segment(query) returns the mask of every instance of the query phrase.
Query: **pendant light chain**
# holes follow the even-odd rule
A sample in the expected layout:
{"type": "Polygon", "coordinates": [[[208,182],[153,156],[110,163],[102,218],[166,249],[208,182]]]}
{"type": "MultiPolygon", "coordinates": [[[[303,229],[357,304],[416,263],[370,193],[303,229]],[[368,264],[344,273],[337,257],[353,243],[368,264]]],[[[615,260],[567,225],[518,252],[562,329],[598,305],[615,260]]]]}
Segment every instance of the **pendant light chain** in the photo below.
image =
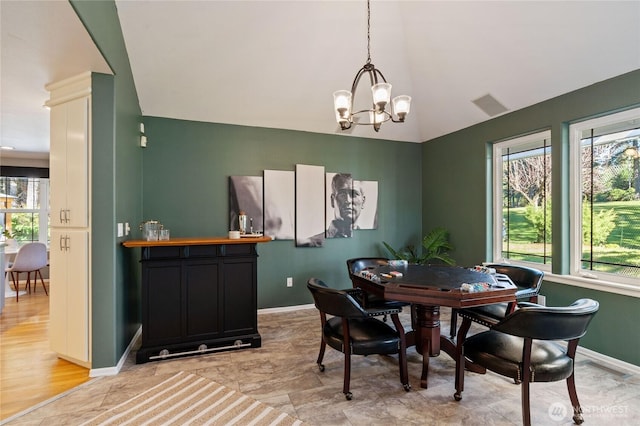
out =
{"type": "Polygon", "coordinates": [[[371,63],[370,46],[370,0],[367,0],[367,52],[367,62],[365,63],[369,64],[371,63]]]}

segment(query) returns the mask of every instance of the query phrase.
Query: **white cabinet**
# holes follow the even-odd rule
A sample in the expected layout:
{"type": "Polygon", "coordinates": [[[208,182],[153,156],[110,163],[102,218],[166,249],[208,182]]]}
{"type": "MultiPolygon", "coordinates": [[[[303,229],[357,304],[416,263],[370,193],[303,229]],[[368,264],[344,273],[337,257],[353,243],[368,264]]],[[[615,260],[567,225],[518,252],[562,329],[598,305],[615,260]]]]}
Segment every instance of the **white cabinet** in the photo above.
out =
{"type": "Polygon", "coordinates": [[[90,324],[89,311],[89,232],[84,230],[54,229],[51,233],[50,258],[50,329],[49,333],[51,348],[63,357],[86,366],[89,361],[90,324]]]}
{"type": "Polygon", "coordinates": [[[84,96],[51,107],[50,129],[51,133],[50,164],[51,193],[50,212],[51,227],[88,227],[88,154],[89,96],[84,96]]]}
{"type": "Polygon", "coordinates": [[[50,129],[51,133],[50,166],[50,216],[51,228],[50,251],[50,321],[49,330],[51,347],[60,357],[89,368],[91,364],[91,206],[91,75],[90,72],[46,86],[52,95],[47,103],[51,110],[50,129]]]}

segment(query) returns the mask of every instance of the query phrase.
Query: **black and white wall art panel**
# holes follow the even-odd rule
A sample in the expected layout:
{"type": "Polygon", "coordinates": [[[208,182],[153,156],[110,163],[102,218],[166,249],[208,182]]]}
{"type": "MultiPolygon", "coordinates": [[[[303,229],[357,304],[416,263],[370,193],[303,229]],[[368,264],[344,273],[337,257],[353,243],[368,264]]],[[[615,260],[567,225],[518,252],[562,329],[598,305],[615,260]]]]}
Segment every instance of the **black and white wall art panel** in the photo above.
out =
{"type": "Polygon", "coordinates": [[[325,210],[325,170],[324,166],[305,165],[297,164],[296,167],[296,246],[305,247],[321,247],[324,242],[325,210]]]}
{"type": "Polygon", "coordinates": [[[264,170],[264,234],[270,236],[275,240],[293,240],[295,233],[295,171],[264,170]]]}
{"type": "Polygon", "coordinates": [[[263,178],[260,176],[229,176],[229,230],[239,230],[239,226],[238,217],[241,211],[247,216],[247,232],[252,233],[263,232],[264,228],[263,223],[263,178]]]}
{"type": "Polygon", "coordinates": [[[358,210],[358,217],[354,224],[354,229],[378,229],[378,181],[354,181],[354,200],[357,195],[356,192],[359,192],[359,203],[356,207],[358,210]]]}
{"type": "Polygon", "coordinates": [[[325,198],[325,238],[350,238],[352,234],[354,219],[356,213],[355,206],[356,201],[353,196],[353,181],[351,173],[326,173],[325,188],[326,193],[325,198]]]}

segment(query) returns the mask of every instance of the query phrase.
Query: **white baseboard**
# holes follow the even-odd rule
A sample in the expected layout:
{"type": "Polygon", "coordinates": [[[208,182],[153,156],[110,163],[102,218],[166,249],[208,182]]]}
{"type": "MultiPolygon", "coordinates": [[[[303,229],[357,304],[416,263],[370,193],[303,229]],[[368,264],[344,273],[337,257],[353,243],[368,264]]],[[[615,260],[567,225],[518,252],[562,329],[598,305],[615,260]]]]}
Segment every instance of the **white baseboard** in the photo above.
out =
{"type": "Polygon", "coordinates": [[[307,304],[305,305],[298,305],[282,307],[269,308],[259,309],[258,314],[280,313],[287,312],[295,311],[304,309],[308,309],[315,308],[315,304],[307,304]]]}
{"type": "Polygon", "coordinates": [[[141,336],[142,332],[142,327],[140,326],[131,340],[129,344],[116,366],[112,367],[108,367],[95,369],[91,369],[89,373],[89,377],[93,377],[108,376],[117,375],[120,371],[132,349],[138,340],[141,336]]]}
{"type": "Polygon", "coordinates": [[[592,361],[607,366],[616,371],[623,373],[636,374],[636,375],[640,374],[640,366],[635,365],[597,352],[580,346],[577,349],[577,353],[584,356],[588,358],[592,361]]]}

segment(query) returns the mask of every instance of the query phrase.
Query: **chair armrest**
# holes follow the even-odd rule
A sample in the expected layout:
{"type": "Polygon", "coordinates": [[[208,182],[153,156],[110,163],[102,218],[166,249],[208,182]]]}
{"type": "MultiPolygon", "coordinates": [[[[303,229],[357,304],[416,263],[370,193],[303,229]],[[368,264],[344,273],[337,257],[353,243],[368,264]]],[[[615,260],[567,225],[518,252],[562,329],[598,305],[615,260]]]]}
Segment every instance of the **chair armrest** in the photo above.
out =
{"type": "Polygon", "coordinates": [[[531,288],[519,288],[516,292],[515,296],[517,300],[528,299],[529,299],[538,295],[539,291],[535,289],[531,288]]]}
{"type": "Polygon", "coordinates": [[[544,307],[544,305],[542,305],[530,302],[522,301],[524,302],[518,302],[517,305],[519,308],[524,307],[544,307]]]}

